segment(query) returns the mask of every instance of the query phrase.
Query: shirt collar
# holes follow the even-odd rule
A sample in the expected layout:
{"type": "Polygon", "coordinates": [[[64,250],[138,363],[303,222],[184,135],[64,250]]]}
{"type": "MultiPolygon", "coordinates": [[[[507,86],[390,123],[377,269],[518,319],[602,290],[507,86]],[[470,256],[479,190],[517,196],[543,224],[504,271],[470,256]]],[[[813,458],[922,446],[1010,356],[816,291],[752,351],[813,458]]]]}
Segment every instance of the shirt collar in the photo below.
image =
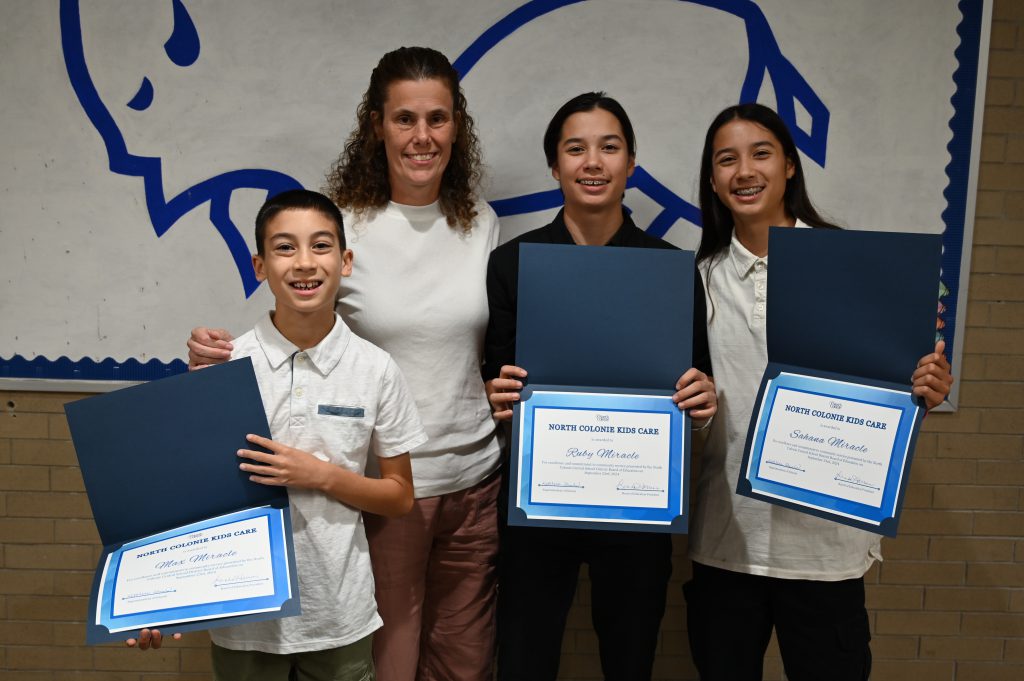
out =
{"type": "MultiPolygon", "coordinates": [[[[335,322],[333,328],[321,342],[305,351],[311,363],[321,375],[326,376],[331,372],[341,359],[352,337],[352,333],[339,315],[335,313],[335,322]]],[[[298,352],[299,348],[280,333],[273,323],[270,312],[255,325],[255,335],[271,366],[275,371],[298,352]]]]}
{"type": "MultiPolygon", "coordinates": [[[[638,229],[627,211],[623,209],[623,220],[621,226],[604,246],[628,246],[631,242],[630,238],[638,229]]],[[[564,221],[564,208],[559,210],[551,224],[551,230],[550,234],[552,243],[574,245],[575,243],[564,221]]]]}
{"type": "MultiPolygon", "coordinates": [[[[741,278],[745,277],[750,271],[759,259],[767,264],[767,255],[761,258],[755,255],[743,246],[733,231],[729,256],[735,266],[737,275],[741,278]]],[[[798,219],[794,223],[794,228],[808,228],[810,226],[798,219]]]]}

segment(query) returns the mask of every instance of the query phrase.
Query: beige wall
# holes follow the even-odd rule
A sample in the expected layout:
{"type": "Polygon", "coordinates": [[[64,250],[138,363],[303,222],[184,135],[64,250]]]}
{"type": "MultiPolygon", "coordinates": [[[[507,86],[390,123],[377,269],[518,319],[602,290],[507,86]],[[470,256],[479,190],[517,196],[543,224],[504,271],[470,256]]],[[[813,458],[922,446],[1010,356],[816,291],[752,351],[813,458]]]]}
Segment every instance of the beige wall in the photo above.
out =
{"type": "MultiPolygon", "coordinates": [[[[915,679],[968,681],[1024,679],[1024,438],[1024,4],[1018,0],[995,0],[977,213],[959,411],[929,416],[920,438],[898,539],[884,541],[885,562],[868,572],[868,600],[874,637],[875,681],[915,679]]],[[[87,595],[99,547],[61,407],[72,395],[0,392],[0,678],[7,680],[63,678],[104,680],[209,679],[206,635],[194,634],[159,651],[143,654],[113,646],[83,646],[87,595]]],[[[679,587],[688,573],[684,539],[677,543],[676,576],[671,587],[656,674],[657,679],[696,679],[686,647],[685,608],[679,587]]],[[[563,678],[600,679],[595,640],[590,628],[587,589],[583,583],[564,639],[563,678]]],[[[766,679],[781,679],[781,663],[773,650],[766,664],[766,679]]]]}

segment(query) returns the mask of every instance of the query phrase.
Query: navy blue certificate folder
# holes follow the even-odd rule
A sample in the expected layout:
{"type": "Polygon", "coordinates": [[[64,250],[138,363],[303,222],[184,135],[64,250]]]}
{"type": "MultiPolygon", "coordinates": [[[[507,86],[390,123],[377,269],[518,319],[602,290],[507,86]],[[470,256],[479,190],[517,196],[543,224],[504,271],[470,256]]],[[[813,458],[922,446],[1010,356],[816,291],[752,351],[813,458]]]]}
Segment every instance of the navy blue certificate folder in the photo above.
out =
{"type": "Polygon", "coordinates": [[[513,525],[685,533],[688,519],[689,421],[670,401],[676,380],[691,365],[694,282],[694,253],[672,250],[521,243],[520,249],[517,309],[516,364],[530,373],[514,415],[508,522],[513,525]],[[610,429],[617,419],[642,419],[630,427],[622,420],[615,436],[633,427],[640,433],[659,432],[663,440],[650,454],[657,460],[658,478],[628,478],[634,471],[629,464],[599,458],[614,456],[612,441],[591,436],[592,424],[577,421],[591,417],[610,429]],[[593,452],[594,460],[552,463],[551,449],[593,452]],[[552,429],[571,430],[578,443],[561,439],[542,452],[541,437],[550,438],[552,429]],[[537,468],[545,455],[552,471],[563,477],[539,480],[546,473],[537,468]],[[619,482],[606,493],[599,490],[602,476],[619,482]]]}
{"type": "Polygon", "coordinates": [[[299,613],[299,604],[285,488],[255,484],[238,467],[237,449],[254,449],[244,438],[249,433],[271,437],[251,361],[246,358],[196,372],[175,376],[66,404],[65,409],[87,492],[104,550],[92,589],[87,631],[88,643],[123,640],[134,635],[131,631],[110,632],[95,619],[102,569],[108,556],[124,544],[248,508],[271,507],[283,513],[289,565],[290,596],[280,609],[268,612],[159,626],[166,634],[299,613]]]}
{"type": "Polygon", "coordinates": [[[772,227],[770,231],[769,246],[767,337],[769,361],[909,385],[917,360],[934,349],[942,235],[772,227]]]}
{"type": "Polygon", "coordinates": [[[665,390],[671,387],[691,362],[694,271],[694,255],[689,251],[521,243],[517,316],[516,363],[528,370],[530,383],[665,390]]]}
{"type": "Polygon", "coordinates": [[[768,364],[752,414],[737,493],[888,536],[895,536],[916,439],[924,413],[923,403],[911,394],[913,373],[920,358],[934,350],[941,249],[941,235],[771,227],[769,238],[767,334],[768,364]]]}

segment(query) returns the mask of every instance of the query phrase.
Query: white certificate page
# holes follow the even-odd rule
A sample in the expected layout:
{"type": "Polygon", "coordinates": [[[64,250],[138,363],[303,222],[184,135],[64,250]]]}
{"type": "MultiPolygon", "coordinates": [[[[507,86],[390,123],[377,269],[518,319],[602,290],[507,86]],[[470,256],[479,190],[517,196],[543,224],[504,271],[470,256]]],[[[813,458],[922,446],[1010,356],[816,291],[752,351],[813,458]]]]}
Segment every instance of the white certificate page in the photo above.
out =
{"type": "Polygon", "coordinates": [[[531,502],[602,506],[665,508],[668,503],[668,485],[670,473],[670,414],[654,412],[547,408],[537,407],[534,412],[533,442],[530,486],[531,502]]]}
{"type": "Polygon", "coordinates": [[[882,505],[885,484],[902,413],[900,409],[853,400],[820,395],[780,387],[776,393],[766,430],[757,477],[878,508],[882,505]]]}
{"type": "Polygon", "coordinates": [[[205,529],[124,551],[117,569],[113,598],[113,616],[119,616],[165,609],[274,595],[273,566],[268,518],[264,515],[205,529]]]}

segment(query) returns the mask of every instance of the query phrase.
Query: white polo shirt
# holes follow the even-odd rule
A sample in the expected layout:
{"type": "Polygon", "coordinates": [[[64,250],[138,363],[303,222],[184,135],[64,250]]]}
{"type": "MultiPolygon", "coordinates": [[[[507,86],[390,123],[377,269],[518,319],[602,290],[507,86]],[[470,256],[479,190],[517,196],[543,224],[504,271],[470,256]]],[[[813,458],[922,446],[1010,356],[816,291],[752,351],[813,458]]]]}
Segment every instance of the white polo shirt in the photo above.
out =
{"type": "MultiPolygon", "coordinates": [[[[405,453],[427,440],[401,372],[387,353],[352,333],[337,314],[333,330],[316,346],[302,353],[275,328],[269,314],[250,331],[233,342],[232,359],[251,356],[273,438],[356,473],[364,473],[369,453],[386,458],[405,453]]],[[[360,511],[317,491],[289,488],[289,495],[302,615],[211,630],[211,640],[225,648],[283,654],[328,649],[355,642],[381,627],[382,621],[377,613],[369,554],[360,511]]]]}
{"type": "MultiPolygon", "coordinates": [[[[745,441],[754,403],[767,362],[766,331],[768,257],[755,257],[734,235],[728,248],[699,264],[708,302],[708,335],[718,399],[718,410],[703,451],[701,472],[696,491],[697,502],[690,537],[690,557],[698,563],[739,572],[782,578],[832,581],[861,577],[881,555],[879,535],[736,494],[745,441]]],[[[796,227],[808,227],[799,221],[796,227]]]]}

